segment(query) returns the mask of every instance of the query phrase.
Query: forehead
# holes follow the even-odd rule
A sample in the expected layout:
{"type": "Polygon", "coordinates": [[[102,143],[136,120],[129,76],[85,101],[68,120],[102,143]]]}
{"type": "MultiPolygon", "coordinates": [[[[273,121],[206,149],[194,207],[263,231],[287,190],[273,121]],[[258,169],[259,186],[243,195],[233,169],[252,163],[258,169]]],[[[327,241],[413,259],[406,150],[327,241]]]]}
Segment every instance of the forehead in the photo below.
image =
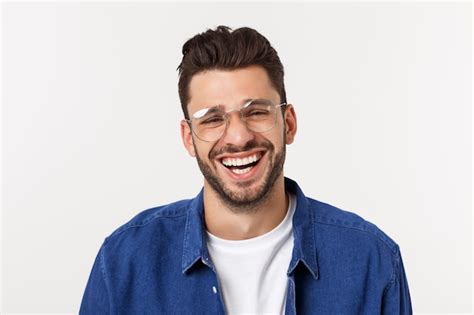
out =
{"type": "Polygon", "coordinates": [[[259,66],[252,66],[233,70],[209,70],[194,75],[190,82],[189,89],[190,99],[188,105],[188,110],[190,115],[200,109],[217,105],[224,105],[227,107],[232,107],[241,106],[244,101],[248,99],[257,99],[262,98],[271,100],[276,103],[279,101],[279,95],[275,88],[273,87],[265,69],[259,66]]]}

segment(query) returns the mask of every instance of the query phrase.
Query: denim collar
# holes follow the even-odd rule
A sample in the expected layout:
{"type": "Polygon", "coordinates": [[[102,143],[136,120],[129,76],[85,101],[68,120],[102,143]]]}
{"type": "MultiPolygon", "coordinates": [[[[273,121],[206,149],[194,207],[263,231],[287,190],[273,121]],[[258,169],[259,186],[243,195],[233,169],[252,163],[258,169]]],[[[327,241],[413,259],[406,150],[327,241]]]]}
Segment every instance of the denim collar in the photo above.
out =
{"type": "MultiPolygon", "coordinates": [[[[285,190],[297,196],[297,206],[293,218],[293,226],[294,244],[291,261],[287,272],[288,276],[292,275],[298,265],[305,266],[315,279],[318,279],[318,273],[317,252],[315,240],[315,233],[314,214],[309,208],[309,203],[307,199],[296,182],[290,179],[285,177],[285,190]]],[[[213,268],[206,242],[206,233],[203,214],[203,188],[198,195],[190,203],[187,213],[186,224],[184,232],[184,237],[182,263],[182,272],[187,273],[192,271],[194,266],[197,262],[201,262],[213,268]]]]}

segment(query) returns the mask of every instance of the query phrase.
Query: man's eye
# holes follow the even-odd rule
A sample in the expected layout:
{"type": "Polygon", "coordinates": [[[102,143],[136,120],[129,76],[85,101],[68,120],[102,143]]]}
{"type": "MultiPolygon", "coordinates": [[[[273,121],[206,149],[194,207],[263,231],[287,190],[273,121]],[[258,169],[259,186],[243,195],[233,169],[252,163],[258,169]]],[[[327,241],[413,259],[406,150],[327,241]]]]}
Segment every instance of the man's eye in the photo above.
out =
{"type": "Polygon", "coordinates": [[[253,117],[264,116],[269,114],[269,112],[265,110],[253,110],[249,112],[245,115],[248,117],[253,117]]]}
{"type": "Polygon", "coordinates": [[[215,116],[216,117],[211,117],[203,120],[203,121],[200,123],[205,125],[210,124],[216,124],[224,122],[224,121],[223,117],[215,116]]]}

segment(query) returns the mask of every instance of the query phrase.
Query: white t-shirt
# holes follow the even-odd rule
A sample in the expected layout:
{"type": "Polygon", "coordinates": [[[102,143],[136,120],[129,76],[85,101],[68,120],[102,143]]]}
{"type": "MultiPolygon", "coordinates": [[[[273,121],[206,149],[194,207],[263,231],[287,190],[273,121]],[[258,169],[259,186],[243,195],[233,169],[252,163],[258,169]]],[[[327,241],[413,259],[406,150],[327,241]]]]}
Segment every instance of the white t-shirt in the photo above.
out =
{"type": "Polygon", "coordinates": [[[287,288],[287,272],[291,258],[293,247],[292,219],[296,206],[296,196],[289,194],[289,208],[284,219],[277,227],[263,235],[248,240],[225,240],[217,237],[207,232],[207,243],[210,255],[217,272],[227,314],[284,314],[287,288]]]}

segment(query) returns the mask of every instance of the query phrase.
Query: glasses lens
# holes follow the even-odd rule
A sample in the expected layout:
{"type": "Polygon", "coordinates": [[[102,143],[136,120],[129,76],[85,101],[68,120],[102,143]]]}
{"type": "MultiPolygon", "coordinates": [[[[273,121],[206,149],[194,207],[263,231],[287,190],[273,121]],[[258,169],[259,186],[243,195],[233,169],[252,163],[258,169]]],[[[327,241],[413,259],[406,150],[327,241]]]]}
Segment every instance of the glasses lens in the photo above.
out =
{"type": "Polygon", "coordinates": [[[251,103],[251,104],[242,109],[242,116],[248,127],[250,129],[256,132],[264,132],[272,129],[275,123],[276,119],[276,113],[275,106],[266,104],[255,103],[251,103]]]}
{"type": "Polygon", "coordinates": [[[216,107],[211,108],[203,110],[205,111],[200,111],[193,115],[192,123],[192,127],[195,133],[201,140],[208,141],[214,141],[219,139],[222,135],[225,129],[226,122],[224,117],[225,113],[222,108],[216,107]]]}

